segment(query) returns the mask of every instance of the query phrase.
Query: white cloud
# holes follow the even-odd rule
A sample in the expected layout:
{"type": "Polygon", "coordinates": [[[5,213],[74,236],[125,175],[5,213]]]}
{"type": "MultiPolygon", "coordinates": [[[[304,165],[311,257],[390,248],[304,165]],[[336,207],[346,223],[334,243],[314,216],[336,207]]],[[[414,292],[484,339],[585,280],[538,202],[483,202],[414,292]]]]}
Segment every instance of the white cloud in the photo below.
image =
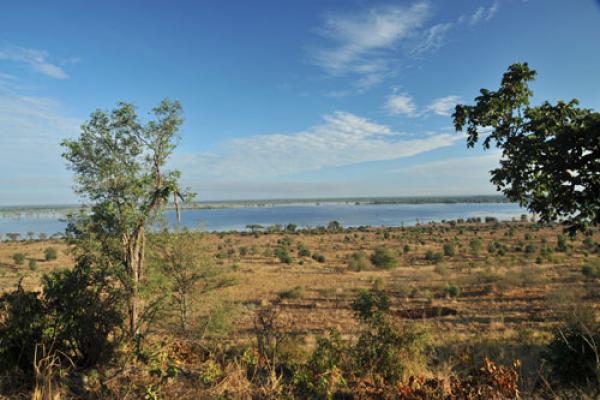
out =
{"type": "Polygon", "coordinates": [[[477,8],[473,14],[461,16],[458,21],[460,23],[467,23],[471,26],[474,26],[482,22],[486,22],[491,20],[499,10],[499,4],[497,0],[495,0],[490,7],[481,6],[477,8]]]}
{"type": "Polygon", "coordinates": [[[272,134],[233,139],[225,143],[223,147],[211,153],[180,155],[175,164],[188,176],[213,176],[249,178],[259,178],[281,176],[330,167],[338,167],[371,161],[391,160],[410,156],[451,145],[462,138],[458,135],[443,133],[431,135],[421,135],[417,138],[393,131],[389,126],[379,124],[347,112],[338,112],[324,116],[324,122],[300,132],[288,134],[272,134]]]}
{"type": "Polygon", "coordinates": [[[4,94],[0,93],[0,181],[4,182],[0,191],[0,204],[44,204],[74,200],[70,186],[69,174],[61,157],[62,150],[59,144],[61,139],[74,136],[78,132],[79,120],[66,116],[60,103],[48,98],[4,94]],[[13,184],[7,184],[8,180],[12,180],[13,184]]]}
{"type": "Polygon", "coordinates": [[[421,39],[417,42],[412,50],[412,54],[416,56],[420,56],[428,52],[435,51],[442,47],[445,42],[446,35],[451,30],[454,25],[453,23],[444,23],[440,24],[437,24],[427,29],[421,33],[421,39]]]}
{"type": "Polygon", "coordinates": [[[403,62],[422,59],[426,53],[437,51],[446,43],[446,38],[452,30],[466,24],[473,26],[492,19],[499,9],[499,4],[497,0],[487,7],[479,7],[471,14],[464,14],[458,20],[442,22],[432,25],[428,23],[432,14],[431,6],[428,1],[424,0],[408,5],[388,5],[372,7],[355,13],[332,15],[325,19],[323,26],[315,31],[329,43],[310,50],[309,59],[313,64],[322,68],[331,75],[336,76],[354,75],[358,77],[353,83],[359,93],[377,84],[394,75],[393,71],[403,62]]]}
{"type": "Polygon", "coordinates": [[[47,52],[42,50],[32,49],[14,46],[0,48],[0,60],[5,60],[24,63],[29,65],[35,71],[56,79],[65,79],[69,78],[68,74],[60,67],[48,61],[49,56],[47,52]]]}
{"type": "Polygon", "coordinates": [[[393,115],[397,115],[401,114],[409,116],[417,116],[417,108],[414,102],[412,97],[406,94],[395,94],[389,96],[386,102],[385,107],[389,114],[393,115]]]}
{"type": "Polygon", "coordinates": [[[460,103],[462,100],[459,96],[451,95],[449,96],[443,97],[436,99],[426,108],[426,112],[432,112],[438,115],[447,116],[451,115],[456,105],[460,103]]]}
{"type": "Polygon", "coordinates": [[[400,42],[413,36],[428,18],[430,13],[430,8],[427,2],[419,2],[407,7],[391,5],[370,8],[365,13],[338,15],[331,15],[326,19],[323,27],[318,30],[319,34],[331,42],[330,47],[315,49],[311,55],[311,62],[334,75],[341,75],[352,73],[364,76],[363,84],[379,82],[389,70],[389,60],[390,52],[396,48],[400,42]]]}

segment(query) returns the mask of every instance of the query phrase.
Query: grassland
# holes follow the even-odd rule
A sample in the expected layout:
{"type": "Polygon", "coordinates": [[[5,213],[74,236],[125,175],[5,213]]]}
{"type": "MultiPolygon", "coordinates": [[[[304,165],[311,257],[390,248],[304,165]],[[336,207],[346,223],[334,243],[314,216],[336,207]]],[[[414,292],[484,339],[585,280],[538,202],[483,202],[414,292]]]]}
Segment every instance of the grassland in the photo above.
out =
{"type": "MultiPolygon", "coordinates": [[[[542,352],[552,336],[552,330],[573,307],[587,306],[597,308],[600,284],[594,276],[581,274],[583,265],[595,267],[600,261],[599,232],[587,237],[566,238],[560,226],[540,226],[528,223],[492,223],[432,224],[408,228],[378,228],[350,229],[337,232],[311,231],[268,233],[215,233],[199,235],[198,239],[206,249],[207,256],[238,283],[207,298],[195,298],[200,310],[204,312],[217,302],[230,305],[227,327],[218,334],[224,343],[242,343],[252,340],[255,310],[264,304],[275,304],[278,310],[280,330],[296,339],[298,357],[315,344],[315,338],[335,328],[346,338],[354,338],[359,328],[350,307],[351,301],[360,289],[378,287],[391,297],[391,315],[396,321],[426,325],[433,336],[431,374],[465,370],[479,364],[485,356],[502,363],[521,359],[521,385],[526,392],[539,384],[542,352]],[[396,261],[387,268],[377,268],[369,259],[375,248],[384,246],[396,261]],[[287,263],[276,257],[276,250],[284,243],[292,260],[287,263]]],[[[58,267],[69,267],[72,263],[66,244],[61,241],[0,243],[0,289],[11,290],[21,278],[24,287],[31,289],[39,287],[41,275],[58,267]],[[11,256],[18,252],[37,260],[37,270],[31,270],[26,262],[16,266],[11,256]],[[45,261],[43,251],[50,246],[57,248],[59,257],[52,261],[45,261]]],[[[158,336],[166,334],[172,321],[166,318],[156,324],[153,334],[158,336]]]]}

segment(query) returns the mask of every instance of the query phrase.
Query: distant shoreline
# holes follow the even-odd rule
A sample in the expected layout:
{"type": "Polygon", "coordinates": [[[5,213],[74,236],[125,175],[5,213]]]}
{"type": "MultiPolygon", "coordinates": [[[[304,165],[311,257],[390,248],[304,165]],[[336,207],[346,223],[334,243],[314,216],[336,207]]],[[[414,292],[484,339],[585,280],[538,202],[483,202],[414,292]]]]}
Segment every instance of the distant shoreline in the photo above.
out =
{"type": "MultiPolygon", "coordinates": [[[[512,203],[509,199],[501,195],[474,195],[470,196],[409,196],[387,197],[359,197],[325,198],[285,199],[241,200],[208,201],[196,202],[182,205],[182,209],[204,209],[249,208],[260,207],[321,205],[342,204],[367,205],[424,204],[495,203],[512,203]]],[[[84,204],[80,205],[34,205],[12,206],[0,206],[0,218],[5,217],[34,214],[39,215],[45,215],[52,214],[65,215],[85,210],[90,207],[84,204]]],[[[174,209],[174,206],[170,204],[166,209],[174,209]]]]}

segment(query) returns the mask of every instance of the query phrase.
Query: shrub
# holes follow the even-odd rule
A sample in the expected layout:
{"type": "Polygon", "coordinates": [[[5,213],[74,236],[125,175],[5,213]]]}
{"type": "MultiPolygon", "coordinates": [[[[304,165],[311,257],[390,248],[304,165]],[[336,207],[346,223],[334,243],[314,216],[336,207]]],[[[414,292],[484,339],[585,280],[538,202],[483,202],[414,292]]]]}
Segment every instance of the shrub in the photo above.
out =
{"type": "Polygon", "coordinates": [[[449,297],[454,298],[459,297],[461,292],[460,287],[457,286],[453,284],[448,284],[445,290],[445,291],[448,296],[449,297]]]}
{"type": "Polygon", "coordinates": [[[354,271],[360,271],[368,269],[370,266],[369,260],[366,253],[363,251],[356,251],[349,256],[348,263],[348,269],[354,271]]]}
{"type": "Polygon", "coordinates": [[[600,365],[598,359],[600,352],[598,345],[600,342],[600,331],[594,321],[571,321],[556,330],[554,338],[548,347],[546,356],[552,369],[553,378],[557,381],[566,386],[580,386],[592,384],[596,385],[600,384],[600,365]]]}
{"type": "Polygon", "coordinates": [[[352,306],[356,316],[366,327],[361,333],[353,350],[353,363],[356,372],[365,375],[374,373],[388,382],[393,383],[400,381],[409,368],[421,367],[425,364],[424,352],[427,345],[429,336],[427,332],[411,324],[396,326],[389,322],[386,317],[386,313],[389,309],[389,298],[382,291],[361,291],[352,306]]]}
{"type": "Polygon", "coordinates": [[[391,269],[397,267],[397,259],[390,250],[382,246],[377,246],[374,250],[370,258],[371,262],[375,267],[385,269],[391,269]]]}
{"type": "Polygon", "coordinates": [[[275,252],[275,256],[283,263],[287,264],[291,264],[293,261],[291,256],[289,255],[287,247],[283,246],[280,246],[276,248],[275,252]]]}
{"type": "Polygon", "coordinates": [[[455,256],[455,249],[453,244],[451,243],[446,243],[445,245],[444,243],[443,249],[444,255],[448,257],[452,257],[455,256]]]}
{"type": "Polygon", "coordinates": [[[320,263],[324,263],[326,260],[324,256],[320,253],[314,253],[311,258],[320,263]]]}
{"type": "Polygon", "coordinates": [[[426,252],[425,258],[429,263],[436,264],[443,260],[444,255],[440,252],[438,252],[434,253],[431,249],[426,252]]]}
{"type": "Polygon", "coordinates": [[[588,263],[584,265],[583,264],[581,271],[585,278],[599,278],[600,276],[600,263],[588,263]]]}
{"type": "Polygon", "coordinates": [[[565,236],[563,235],[559,235],[558,234],[557,239],[556,251],[561,252],[566,252],[568,249],[568,245],[566,241],[567,240],[565,236]]]}
{"type": "Polygon", "coordinates": [[[537,248],[534,244],[527,244],[527,246],[525,248],[525,253],[530,254],[532,254],[536,252],[537,248]]]}
{"type": "Polygon", "coordinates": [[[301,257],[310,257],[311,253],[309,249],[302,243],[299,243],[298,246],[298,256],[301,257]]]}
{"type": "Polygon", "coordinates": [[[25,259],[26,258],[24,254],[19,252],[20,253],[14,253],[12,257],[16,265],[21,265],[24,263],[25,259]]]}
{"type": "Polygon", "coordinates": [[[37,261],[34,259],[29,259],[28,265],[30,270],[32,271],[36,271],[37,269],[37,261]]]}
{"type": "Polygon", "coordinates": [[[408,254],[409,253],[411,249],[409,245],[407,244],[405,245],[404,245],[403,249],[403,253],[406,254],[408,254]]]}
{"type": "Polygon", "coordinates": [[[471,251],[471,254],[475,256],[478,256],[481,250],[482,246],[482,242],[480,239],[476,238],[472,238],[469,242],[469,246],[471,251]]]}
{"type": "Polygon", "coordinates": [[[37,344],[48,349],[52,348],[61,358],[66,356],[79,367],[89,367],[108,359],[118,341],[109,339],[109,334],[122,323],[120,311],[123,297],[121,292],[112,288],[111,278],[102,270],[92,270],[82,261],[71,270],[57,271],[43,277],[43,294],[25,291],[20,284],[15,291],[6,293],[0,297],[0,371],[12,371],[16,368],[33,377],[33,361],[37,344]]]}
{"type": "Polygon", "coordinates": [[[297,286],[295,287],[287,290],[281,291],[278,293],[278,297],[282,299],[301,299],[303,298],[305,294],[305,290],[303,286],[297,286]]]}
{"type": "Polygon", "coordinates": [[[58,255],[57,249],[53,247],[49,247],[44,250],[44,257],[46,261],[51,261],[57,259],[58,255]]]}

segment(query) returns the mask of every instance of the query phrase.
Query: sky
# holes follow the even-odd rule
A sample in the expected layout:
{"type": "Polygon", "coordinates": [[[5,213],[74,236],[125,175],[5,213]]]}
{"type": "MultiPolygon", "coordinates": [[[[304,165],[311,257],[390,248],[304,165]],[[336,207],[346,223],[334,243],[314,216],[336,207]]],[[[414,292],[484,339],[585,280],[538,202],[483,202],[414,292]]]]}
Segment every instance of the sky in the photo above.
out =
{"type": "Polygon", "coordinates": [[[181,101],[184,111],[181,139],[169,165],[182,171],[184,185],[191,187],[201,201],[246,199],[495,194],[495,189],[489,182],[489,171],[498,164],[499,150],[467,149],[464,134],[454,132],[451,115],[456,103],[471,104],[481,88],[496,89],[506,68],[515,61],[526,61],[539,73],[533,85],[534,103],[578,98],[584,107],[600,110],[600,2],[592,0],[372,1],[361,0],[251,1],[23,1],[0,4],[0,205],[70,204],[77,202],[71,173],[61,155],[60,140],[77,137],[80,127],[96,109],[111,110],[120,100],[134,103],[143,119],[164,98],[181,101]]]}

